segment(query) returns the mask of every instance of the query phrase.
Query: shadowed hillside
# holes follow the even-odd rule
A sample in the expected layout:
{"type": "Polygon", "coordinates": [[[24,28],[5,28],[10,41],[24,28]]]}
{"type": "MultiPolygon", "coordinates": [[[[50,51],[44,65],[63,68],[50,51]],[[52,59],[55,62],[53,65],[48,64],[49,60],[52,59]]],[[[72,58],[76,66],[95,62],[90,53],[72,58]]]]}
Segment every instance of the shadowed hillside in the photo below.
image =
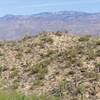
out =
{"type": "MultiPolygon", "coordinates": [[[[28,36],[19,41],[1,41],[0,44],[0,87],[1,91],[3,90],[14,91],[19,92],[26,95],[33,95],[33,94],[38,96],[42,95],[46,95],[44,99],[37,99],[40,100],[67,100],[79,100],[99,100],[100,98],[100,38],[98,37],[93,37],[89,35],[81,36],[71,35],[73,34],[67,33],[55,32],[51,32],[45,33],[45,32],[33,37],[29,36],[28,36]],[[50,99],[50,96],[57,98],[58,99],[50,99]]],[[[27,99],[30,100],[38,100],[36,99],[27,99]]]]}

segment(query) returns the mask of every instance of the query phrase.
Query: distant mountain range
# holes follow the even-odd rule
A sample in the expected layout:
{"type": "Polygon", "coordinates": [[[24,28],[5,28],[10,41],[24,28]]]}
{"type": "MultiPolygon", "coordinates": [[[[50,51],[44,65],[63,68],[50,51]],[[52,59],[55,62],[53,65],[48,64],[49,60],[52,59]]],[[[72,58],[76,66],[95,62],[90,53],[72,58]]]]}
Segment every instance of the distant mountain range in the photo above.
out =
{"type": "Polygon", "coordinates": [[[85,34],[100,35],[100,13],[87,13],[83,12],[67,11],[61,11],[59,12],[52,13],[50,12],[45,12],[37,14],[29,15],[7,15],[3,17],[0,17],[0,39],[6,40],[9,39],[18,39],[26,35],[30,34],[34,35],[42,31],[68,31],[77,34],[85,34]]]}

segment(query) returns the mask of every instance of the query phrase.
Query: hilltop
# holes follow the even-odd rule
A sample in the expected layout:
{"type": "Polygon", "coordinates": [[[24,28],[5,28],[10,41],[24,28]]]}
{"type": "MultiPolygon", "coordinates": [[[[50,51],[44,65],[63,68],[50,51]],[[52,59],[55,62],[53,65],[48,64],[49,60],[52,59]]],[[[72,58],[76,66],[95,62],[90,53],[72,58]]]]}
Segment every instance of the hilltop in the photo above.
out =
{"type": "Polygon", "coordinates": [[[0,17],[0,40],[14,40],[19,39],[25,36],[25,35],[29,35],[29,32],[31,35],[35,35],[42,31],[54,32],[59,31],[65,32],[66,30],[74,34],[85,35],[85,34],[96,35],[100,35],[100,13],[88,13],[84,12],[68,11],[61,11],[57,12],[45,12],[37,14],[27,15],[7,15],[3,17],[0,17]]]}
{"type": "MultiPolygon", "coordinates": [[[[100,98],[100,37],[95,37],[88,35],[82,36],[74,35],[69,33],[55,32],[46,32],[42,33],[38,34],[40,35],[33,36],[29,36],[25,37],[21,40],[17,41],[1,41],[0,44],[0,90],[7,90],[16,91],[22,93],[26,95],[31,95],[33,94],[38,96],[41,95],[46,94],[49,96],[53,96],[58,98],[60,98],[55,100],[59,100],[71,100],[99,100],[100,98]]],[[[36,100],[38,99],[34,99],[32,100],[36,100]]],[[[44,99],[42,100],[46,100],[48,99],[44,99]]]]}

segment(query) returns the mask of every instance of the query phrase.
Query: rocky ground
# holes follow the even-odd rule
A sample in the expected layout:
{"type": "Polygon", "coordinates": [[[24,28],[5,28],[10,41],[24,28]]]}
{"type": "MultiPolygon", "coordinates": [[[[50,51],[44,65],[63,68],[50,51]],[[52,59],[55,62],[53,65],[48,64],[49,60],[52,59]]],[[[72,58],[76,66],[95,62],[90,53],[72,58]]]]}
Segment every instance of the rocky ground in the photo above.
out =
{"type": "Polygon", "coordinates": [[[0,89],[3,90],[12,90],[23,93],[26,95],[30,95],[32,94],[39,95],[43,94],[52,95],[56,97],[60,100],[100,100],[100,37],[95,37],[87,35],[85,36],[77,36],[67,33],[55,32],[54,34],[53,32],[47,33],[43,32],[45,33],[42,33],[37,36],[32,37],[28,36],[19,41],[1,41],[0,44],[0,89]]]}

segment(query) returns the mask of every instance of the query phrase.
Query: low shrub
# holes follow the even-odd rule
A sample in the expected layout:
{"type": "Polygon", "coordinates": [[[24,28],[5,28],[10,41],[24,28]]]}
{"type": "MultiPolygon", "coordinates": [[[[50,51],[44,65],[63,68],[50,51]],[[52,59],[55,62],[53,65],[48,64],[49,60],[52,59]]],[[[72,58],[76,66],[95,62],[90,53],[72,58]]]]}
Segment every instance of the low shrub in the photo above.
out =
{"type": "Polygon", "coordinates": [[[85,35],[87,36],[83,36],[79,38],[80,43],[81,42],[84,42],[89,41],[89,40],[91,36],[89,35],[85,35]]]}

